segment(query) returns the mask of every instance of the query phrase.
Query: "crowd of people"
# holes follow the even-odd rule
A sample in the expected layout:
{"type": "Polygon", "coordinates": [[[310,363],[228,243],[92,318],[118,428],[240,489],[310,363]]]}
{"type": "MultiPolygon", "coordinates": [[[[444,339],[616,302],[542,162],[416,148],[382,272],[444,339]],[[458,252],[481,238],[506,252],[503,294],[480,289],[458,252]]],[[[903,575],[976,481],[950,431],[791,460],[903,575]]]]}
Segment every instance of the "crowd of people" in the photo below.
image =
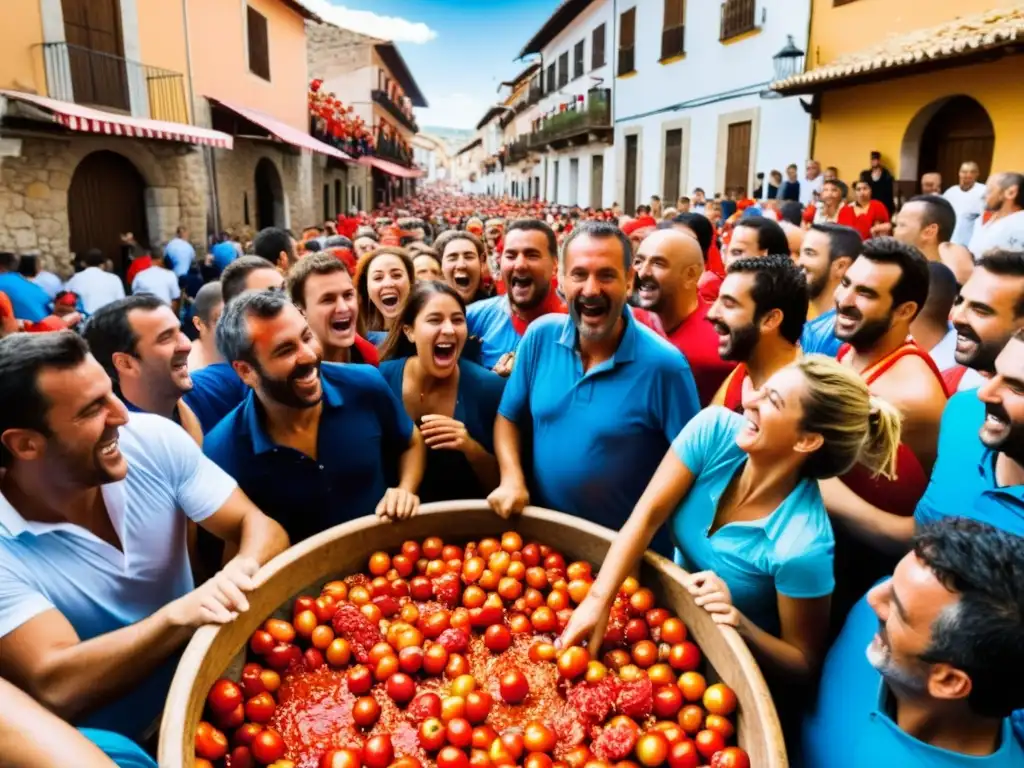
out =
{"type": "Polygon", "coordinates": [[[246,610],[255,572],[288,545],[368,513],[399,524],[426,502],[482,498],[504,519],[535,503],[619,531],[591,590],[558,640],[600,648],[616,590],[648,547],[680,564],[690,595],[719,623],[737,628],[770,682],[794,766],[1021,766],[1024,759],[1024,635],[1024,175],[998,172],[982,184],[968,162],[955,189],[915,196],[894,211],[891,175],[874,160],[852,189],[808,163],[809,180],[772,178],[752,197],[691,195],[667,209],[657,197],[630,213],[465,195],[440,187],[371,214],[355,214],[296,233],[268,227],[246,244],[224,232],[201,259],[182,229],[160,257],[137,248],[124,280],[94,251],[66,284],[30,259],[0,253],[0,746],[16,768],[150,766],[155,729],[178,655],[197,626],[227,623],[246,610]]]}

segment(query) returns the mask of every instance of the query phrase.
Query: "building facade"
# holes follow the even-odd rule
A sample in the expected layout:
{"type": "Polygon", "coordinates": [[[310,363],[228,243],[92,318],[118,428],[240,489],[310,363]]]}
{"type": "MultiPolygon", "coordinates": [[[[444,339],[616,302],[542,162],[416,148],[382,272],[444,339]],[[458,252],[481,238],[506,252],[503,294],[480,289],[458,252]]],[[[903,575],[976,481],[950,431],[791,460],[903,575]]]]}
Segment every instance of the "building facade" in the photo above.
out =
{"type": "Polygon", "coordinates": [[[985,0],[904,0],[896,5],[879,0],[854,0],[840,4],[831,0],[814,0],[806,71],[772,84],[777,93],[801,96],[814,115],[814,155],[825,164],[836,166],[843,179],[853,179],[868,166],[870,152],[877,151],[898,181],[900,196],[916,194],[922,173],[939,171],[946,187],[956,183],[960,163],[971,160],[979,164],[983,181],[991,172],[1024,169],[1024,147],[1018,139],[1024,93],[1021,79],[1024,63],[1018,42],[1024,34],[1024,7],[1001,8],[985,0]]]}
{"type": "Polygon", "coordinates": [[[795,45],[806,49],[810,0],[726,0],[722,3],[693,0],[638,0],[618,5],[615,82],[615,195],[629,214],[653,195],[660,196],[667,207],[699,186],[708,196],[733,190],[749,196],[755,188],[757,172],[782,171],[791,163],[799,165],[801,177],[810,147],[810,118],[796,98],[766,98],[773,73],[773,57],[791,38],[795,45]]]}

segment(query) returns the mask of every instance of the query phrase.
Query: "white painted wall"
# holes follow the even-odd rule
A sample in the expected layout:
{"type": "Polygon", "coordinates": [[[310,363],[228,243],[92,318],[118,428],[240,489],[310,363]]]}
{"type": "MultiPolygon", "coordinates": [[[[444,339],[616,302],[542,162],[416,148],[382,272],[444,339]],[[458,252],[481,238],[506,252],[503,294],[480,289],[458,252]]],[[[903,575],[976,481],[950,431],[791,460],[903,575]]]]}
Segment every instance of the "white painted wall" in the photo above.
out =
{"type": "Polygon", "coordinates": [[[561,152],[546,154],[536,172],[541,176],[544,196],[548,201],[567,206],[575,204],[581,207],[610,207],[614,201],[622,202],[616,195],[615,148],[604,144],[595,143],[561,152]],[[592,159],[594,155],[601,155],[604,159],[601,200],[595,201],[591,199],[592,159]],[[579,160],[578,184],[575,193],[571,188],[571,159],[579,160]],[[557,189],[555,166],[558,162],[557,189]]]}

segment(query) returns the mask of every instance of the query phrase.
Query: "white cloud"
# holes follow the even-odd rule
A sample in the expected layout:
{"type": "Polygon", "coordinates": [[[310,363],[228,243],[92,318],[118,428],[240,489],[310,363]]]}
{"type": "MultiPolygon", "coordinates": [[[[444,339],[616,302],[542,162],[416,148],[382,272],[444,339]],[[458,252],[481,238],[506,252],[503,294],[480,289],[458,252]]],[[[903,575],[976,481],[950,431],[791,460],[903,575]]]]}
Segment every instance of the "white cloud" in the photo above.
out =
{"type": "Polygon", "coordinates": [[[489,100],[480,96],[458,92],[437,96],[431,95],[429,99],[430,107],[415,110],[417,122],[420,126],[431,126],[473,130],[489,108],[495,103],[495,99],[489,100]]]}
{"type": "Polygon", "coordinates": [[[429,42],[437,37],[437,33],[426,24],[397,17],[382,16],[371,11],[351,9],[341,5],[335,5],[325,0],[300,0],[307,8],[328,22],[349,30],[389,41],[422,44],[429,42]]]}

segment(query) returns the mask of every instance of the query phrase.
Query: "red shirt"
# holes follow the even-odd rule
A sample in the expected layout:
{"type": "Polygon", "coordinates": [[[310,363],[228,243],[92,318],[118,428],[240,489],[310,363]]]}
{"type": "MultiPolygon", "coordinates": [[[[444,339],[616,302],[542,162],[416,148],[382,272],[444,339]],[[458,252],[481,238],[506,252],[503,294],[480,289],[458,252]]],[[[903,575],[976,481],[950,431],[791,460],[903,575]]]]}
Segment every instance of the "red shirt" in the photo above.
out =
{"type": "Polygon", "coordinates": [[[890,219],[888,211],[882,203],[876,200],[871,200],[865,213],[857,216],[853,204],[846,204],[839,211],[837,218],[838,224],[855,228],[860,234],[863,240],[872,238],[871,229],[874,225],[881,223],[888,223],[890,219]]]}
{"type": "Polygon", "coordinates": [[[126,276],[126,282],[130,287],[138,273],[152,266],[153,262],[151,255],[146,255],[135,258],[130,264],[126,276]]]}
{"type": "Polygon", "coordinates": [[[634,318],[664,337],[686,357],[692,371],[702,407],[709,405],[722,383],[735,367],[737,363],[721,360],[718,351],[718,337],[711,324],[706,318],[709,307],[708,303],[698,296],[698,306],[670,335],[665,333],[658,315],[642,309],[632,308],[634,318]]]}
{"type": "Polygon", "coordinates": [[[718,297],[723,280],[723,278],[711,270],[706,270],[699,279],[698,284],[699,297],[709,304],[713,303],[718,297]]]}

